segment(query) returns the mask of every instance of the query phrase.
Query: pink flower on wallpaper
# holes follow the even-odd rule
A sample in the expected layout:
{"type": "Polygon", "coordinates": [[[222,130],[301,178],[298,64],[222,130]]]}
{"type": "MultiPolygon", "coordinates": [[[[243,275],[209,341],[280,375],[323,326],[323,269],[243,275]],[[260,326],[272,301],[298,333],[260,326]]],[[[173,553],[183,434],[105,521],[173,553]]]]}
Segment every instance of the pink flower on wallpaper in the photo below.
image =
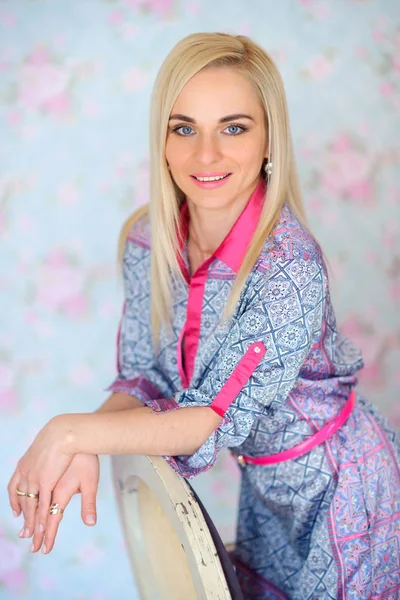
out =
{"type": "Polygon", "coordinates": [[[65,312],[72,317],[81,317],[87,312],[87,300],[84,291],[85,280],[86,280],[84,271],[72,262],[67,254],[62,250],[54,250],[47,258],[39,269],[37,281],[37,293],[36,300],[43,307],[52,310],[65,312]]]}
{"type": "Polygon", "coordinates": [[[3,12],[0,16],[0,22],[3,26],[8,27],[12,27],[16,22],[16,18],[14,14],[10,12],[3,12]]]}
{"type": "Polygon", "coordinates": [[[94,118],[99,118],[102,114],[102,110],[101,106],[97,100],[92,98],[88,98],[82,102],[82,113],[85,117],[94,118]]]}
{"type": "Polygon", "coordinates": [[[136,66],[134,66],[129,70],[125,72],[122,76],[122,84],[124,89],[129,92],[134,92],[143,89],[147,84],[149,80],[149,75],[136,66]]]}
{"type": "Polygon", "coordinates": [[[12,411],[18,406],[19,398],[16,388],[16,371],[8,364],[4,363],[0,364],[0,411],[12,411]]]}
{"type": "Polygon", "coordinates": [[[313,0],[300,0],[300,2],[304,7],[308,7],[307,13],[313,17],[317,19],[324,19],[328,18],[331,14],[331,9],[328,4],[320,1],[316,2],[313,0]]]}
{"type": "Polygon", "coordinates": [[[199,16],[201,12],[201,7],[198,1],[196,0],[191,0],[185,4],[186,7],[188,12],[191,16],[199,16]]]}
{"type": "Polygon", "coordinates": [[[162,15],[169,11],[173,6],[174,0],[125,0],[126,5],[132,8],[142,8],[147,9],[159,15],[162,15]]]}
{"type": "Polygon", "coordinates": [[[117,10],[115,10],[109,14],[108,19],[109,23],[113,25],[120,25],[124,20],[124,16],[122,12],[117,10]]]}
{"type": "Polygon", "coordinates": [[[346,133],[340,133],[334,140],[332,144],[332,148],[335,153],[345,153],[350,151],[351,149],[352,143],[349,137],[346,133]]]}
{"type": "Polygon", "coordinates": [[[369,156],[360,152],[346,135],[340,134],[333,142],[328,152],[325,164],[322,170],[321,182],[324,188],[330,193],[343,198],[349,198],[361,205],[369,205],[372,198],[372,184],[370,180],[371,174],[371,160],[369,156]]]}
{"type": "Polygon", "coordinates": [[[400,55],[396,56],[394,56],[392,60],[392,65],[395,72],[400,73],[400,55]]]}
{"type": "Polygon", "coordinates": [[[5,209],[1,208],[0,209],[0,233],[4,233],[6,229],[6,213],[5,209]]]}
{"type": "Polygon", "coordinates": [[[395,306],[399,306],[400,304],[400,279],[397,281],[395,280],[389,283],[389,294],[393,301],[395,306]]]}
{"type": "Polygon", "coordinates": [[[83,564],[96,564],[104,562],[105,556],[104,551],[96,543],[89,542],[80,546],[78,553],[78,557],[83,564]]]}
{"type": "Polygon", "coordinates": [[[70,98],[64,93],[55,95],[50,98],[46,99],[43,103],[42,107],[46,112],[55,116],[62,116],[70,114],[72,109],[72,104],[70,98]]]}
{"type": "Polygon", "coordinates": [[[68,93],[68,89],[71,79],[71,72],[69,67],[55,64],[46,47],[42,46],[37,46],[31,53],[22,65],[19,72],[19,90],[18,97],[19,101],[24,107],[35,110],[43,110],[56,116],[62,116],[69,113],[71,109],[71,103],[68,93]]]}
{"type": "Polygon", "coordinates": [[[3,585],[7,590],[16,592],[26,584],[27,578],[26,572],[24,571],[23,560],[26,553],[26,546],[21,544],[20,540],[12,541],[6,538],[3,532],[0,535],[0,589],[3,585]]]}
{"type": "Polygon", "coordinates": [[[329,258],[329,263],[328,268],[329,270],[330,282],[333,287],[340,285],[340,283],[344,278],[345,267],[344,262],[342,257],[336,256],[331,257],[333,258],[329,258]]]}
{"type": "Polygon", "coordinates": [[[84,387],[89,384],[94,380],[94,374],[92,369],[87,365],[82,364],[77,366],[69,373],[68,378],[71,383],[79,387],[84,387]]]}
{"type": "Polygon", "coordinates": [[[323,55],[316,55],[310,59],[306,68],[307,72],[312,79],[318,80],[322,80],[327,78],[331,73],[333,69],[333,62],[323,55]]]}
{"type": "MultiPolygon", "coordinates": [[[[390,422],[395,428],[400,430],[400,404],[397,400],[390,408],[388,412],[388,418],[390,422]]],[[[398,382],[400,385],[400,378],[399,376],[399,382],[398,382]]]]}
{"type": "Polygon", "coordinates": [[[2,385],[0,388],[0,411],[10,411],[16,408],[17,404],[18,406],[19,399],[18,395],[15,389],[9,388],[4,388],[2,385]]]}
{"type": "Polygon", "coordinates": [[[6,118],[6,122],[12,126],[16,126],[20,124],[22,120],[22,118],[21,113],[16,110],[11,110],[8,114],[6,118]]]}
{"type": "Polygon", "coordinates": [[[19,101],[26,107],[32,109],[48,108],[48,110],[55,110],[59,112],[60,108],[65,109],[68,105],[68,100],[65,96],[70,79],[70,74],[67,68],[46,65],[38,67],[27,64],[21,67],[20,74],[19,101]]]}
{"type": "Polygon", "coordinates": [[[387,347],[387,337],[384,333],[376,332],[368,323],[368,325],[360,318],[356,316],[349,316],[340,327],[340,331],[347,337],[361,350],[365,365],[358,375],[360,382],[365,386],[369,386],[373,389],[381,389],[385,384],[384,354],[387,347]]]}
{"type": "Polygon", "coordinates": [[[384,97],[392,96],[395,91],[395,87],[394,86],[391,82],[387,81],[388,82],[382,82],[379,88],[379,90],[380,94],[384,97]]]}
{"type": "Polygon", "coordinates": [[[393,250],[394,256],[398,246],[398,242],[400,238],[400,228],[398,222],[392,220],[387,222],[383,225],[382,238],[382,244],[387,248],[393,250]]]}
{"type": "Polygon", "coordinates": [[[76,204],[80,194],[80,192],[77,186],[74,182],[65,182],[58,188],[57,193],[57,198],[60,203],[64,205],[72,205],[76,204]]]}

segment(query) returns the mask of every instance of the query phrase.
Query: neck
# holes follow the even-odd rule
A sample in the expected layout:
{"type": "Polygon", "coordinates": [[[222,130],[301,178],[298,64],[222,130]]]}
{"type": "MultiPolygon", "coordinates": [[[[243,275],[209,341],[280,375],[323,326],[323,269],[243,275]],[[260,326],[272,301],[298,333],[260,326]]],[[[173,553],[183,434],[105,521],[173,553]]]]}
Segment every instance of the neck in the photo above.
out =
{"type": "Polygon", "coordinates": [[[219,246],[228,234],[245,207],[257,184],[250,189],[244,192],[233,202],[221,208],[212,208],[200,207],[187,198],[190,219],[189,220],[189,238],[202,254],[210,256],[219,246]]]}

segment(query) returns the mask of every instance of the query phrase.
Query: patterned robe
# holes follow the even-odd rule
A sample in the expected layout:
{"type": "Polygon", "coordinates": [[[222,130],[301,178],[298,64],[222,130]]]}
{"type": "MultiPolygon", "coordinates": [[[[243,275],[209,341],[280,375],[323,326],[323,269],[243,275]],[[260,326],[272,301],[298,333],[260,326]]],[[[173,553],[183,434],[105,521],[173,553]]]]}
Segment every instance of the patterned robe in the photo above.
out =
{"type": "MultiPolygon", "coordinates": [[[[188,479],[212,467],[220,450],[229,447],[234,455],[263,456],[284,451],[305,440],[338,415],[357,382],[356,373],[364,366],[360,351],[338,331],[330,297],[328,275],[319,245],[293,214],[289,206],[284,204],[276,230],[269,236],[247,280],[232,318],[228,322],[220,318],[258,221],[264,197],[265,185],[262,178],[232,229],[215,253],[190,277],[186,249],[183,243],[185,283],[174,283],[172,332],[162,329],[160,351],[154,352],[150,331],[150,225],[144,216],[133,226],[126,243],[124,258],[125,302],[118,335],[118,377],[107,390],[131,393],[157,413],[193,406],[209,406],[223,416],[217,429],[192,456],[165,457],[173,469],[188,479]]],[[[400,441],[381,414],[357,391],[357,404],[345,424],[329,439],[301,457],[272,465],[241,465],[241,487],[237,529],[236,570],[245,599],[339,600],[400,599],[400,441]]],[[[186,203],[181,210],[182,225],[187,233],[189,213],[186,203]]]]}

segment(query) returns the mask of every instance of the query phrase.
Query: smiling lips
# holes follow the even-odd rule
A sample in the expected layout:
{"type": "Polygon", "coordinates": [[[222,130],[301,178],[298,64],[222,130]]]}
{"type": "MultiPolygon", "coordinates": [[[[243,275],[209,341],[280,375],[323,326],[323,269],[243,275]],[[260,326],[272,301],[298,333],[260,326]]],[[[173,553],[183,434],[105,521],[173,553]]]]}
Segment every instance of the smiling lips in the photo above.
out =
{"type": "Polygon", "coordinates": [[[197,174],[191,175],[191,177],[196,185],[204,189],[213,189],[217,187],[220,187],[226,183],[230,177],[231,173],[201,173],[197,174]]]}

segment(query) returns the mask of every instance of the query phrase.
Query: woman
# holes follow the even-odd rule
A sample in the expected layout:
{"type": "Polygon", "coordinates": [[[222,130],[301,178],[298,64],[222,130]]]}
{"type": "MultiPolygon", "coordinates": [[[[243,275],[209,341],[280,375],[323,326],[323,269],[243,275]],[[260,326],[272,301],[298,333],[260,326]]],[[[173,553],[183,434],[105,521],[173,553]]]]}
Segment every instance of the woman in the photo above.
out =
{"type": "Polygon", "coordinates": [[[95,497],[98,475],[97,454],[162,454],[176,471],[188,479],[212,467],[220,449],[229,447],[240,465],[242,477],[237,536],[237,572],[245,598],[337,599],[397,598],[400,591],[400,509],[399,440],[380,414],[356,390],[356,373],[364,366],[360,351],[337,331],[323,253],[307,226],[296,173],[284,88],[277,68],[265,51],[247,38],[218,33],[189,35],[174,47],[162,65],[153,90],[151,112],[151,207],[139,210],[124,226],[121,237],[126,299],[118,337],[118,376],[109,389],[113,394],[95,414],[59,414],[44,427],[20,462],[9,484],[11,507],[25,516],[24,537],[33,537],[32,550],[51,551],[63,510],[74,492],[82,491],[83,513],[95,519],[95,497]]]}

